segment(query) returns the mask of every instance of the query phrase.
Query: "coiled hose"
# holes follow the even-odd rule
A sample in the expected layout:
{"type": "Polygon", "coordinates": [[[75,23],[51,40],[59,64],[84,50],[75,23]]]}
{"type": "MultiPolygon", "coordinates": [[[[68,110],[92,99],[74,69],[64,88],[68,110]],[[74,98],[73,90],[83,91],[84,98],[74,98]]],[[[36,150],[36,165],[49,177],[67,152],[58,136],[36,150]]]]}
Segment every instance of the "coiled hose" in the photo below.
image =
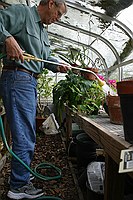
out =
{"type": "MultiPolygon", "coordinates": [[[[53,165],[48,163],[41,163],[34,168],[36,169],[33,169],[33,170],[26,165],[11,149],[8,144],[5,136],[3,124],[1,116],[0,117],[0,134],[2,138],[3,142],[5,145],[10,154],[14,157],[29,171],[30,171],[30,173],[34,176],[38,178],[46,181],[51,180],[53,180],[61,178],[61,170],[53,165]],[[38,171],[38,169],[51,169],[55,170],[58,175],[50,177],[51,176],[46,176],[42,175],[36,171],[38,171]]],[[[35,199],[38,200],[46,199],[55,200],[62,200],[62,199],[58,197],[48,196],[42,196],[38,198],[35,199]]]]}

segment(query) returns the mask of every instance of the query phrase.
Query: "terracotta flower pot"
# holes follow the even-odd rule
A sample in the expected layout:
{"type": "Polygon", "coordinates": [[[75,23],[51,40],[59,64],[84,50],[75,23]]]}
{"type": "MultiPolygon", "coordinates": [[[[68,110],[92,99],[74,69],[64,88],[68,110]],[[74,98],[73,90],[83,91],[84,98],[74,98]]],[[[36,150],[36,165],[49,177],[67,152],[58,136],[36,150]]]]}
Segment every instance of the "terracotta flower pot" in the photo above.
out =
{"type": "Polygon", "coordinates": [[[108,95],[107,98],[108,112],[109,112],[110,122],[116,124],[123,124],[122,114],[120,104],[120,97],[118,96],[114,96],[108,95]]]}
{"type": "MultiPolygon", "coordinates": [[[[85,79],[90,80],[96,80],[96,76],[89,72],[83,72],[82,70],[81,74],[85,79]]],[[[97,68],[93,68],[85,67],[84,69],[92,71],[97,74],[98,74],[98,69],[97,68]]]]}
{"type": "Polygon", "coordinates": [[[36,116],[36,132],[40,132],[41,131],[40,128],[42,125],[42,123],[47,119],[43,117],[36,116]]]}
{"type": "Polygon", "coordinates": [[[122,113],[123,119],[123,124],[124,130],[125,140],[133,144],[133,119],[132,121],[133,117],[133,80],[129,80],[127,81],[122,81],[117,83],[117,90],[118,94],[120,97],[120,101],[122,113]]]}

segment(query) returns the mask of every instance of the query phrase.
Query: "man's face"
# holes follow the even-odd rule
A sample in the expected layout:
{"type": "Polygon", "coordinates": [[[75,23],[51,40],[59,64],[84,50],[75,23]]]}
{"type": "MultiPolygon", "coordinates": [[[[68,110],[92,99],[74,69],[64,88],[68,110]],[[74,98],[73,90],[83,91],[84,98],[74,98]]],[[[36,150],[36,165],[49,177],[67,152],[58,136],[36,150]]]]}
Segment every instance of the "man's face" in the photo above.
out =
{"type": "Polygon", "coordinates": [[[52,0],[49,2],[50,6],[49,4],[49,9],[47,14],[46,16],[44,12],[45,18],[45,19],[44,23],[48,25],[54,23],[59,20],[60,20],[61,17],[64,13],[65,15],[66,9],[66,8],[64,4],[60,4],[58,5],[52,0]]]}

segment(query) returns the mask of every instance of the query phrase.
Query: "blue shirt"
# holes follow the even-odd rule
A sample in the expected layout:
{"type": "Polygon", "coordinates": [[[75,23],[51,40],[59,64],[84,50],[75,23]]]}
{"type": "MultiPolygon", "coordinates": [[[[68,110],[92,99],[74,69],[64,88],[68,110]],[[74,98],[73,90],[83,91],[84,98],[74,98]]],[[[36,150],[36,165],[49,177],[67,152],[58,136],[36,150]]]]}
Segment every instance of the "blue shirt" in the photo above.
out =
{"type": "MultiPolygon", "coordinates": [[[[0,44],[4,44],[6,38],[12,35],[16,40],[20,46],[26,53],[31,54],[39,58],[52,61],[57,61],[56,59],[50,56],[50,43],[49,41],[47,32],[42,23],[36,7],[30,7],[25,5],[19,4],[15,4],[3,10],[0,10],[0,44]]],[[[23,64],[21,61],[15,61],[7,60],[6,57],[3,61],[4,65],[12,66],[15,65],[23,67],[35,73],[40,73],[44,67],[54,72],[57,72],[57,65],[42,63],[43,62],[31,61],[29,62],[25,60],[23,64]]]]}

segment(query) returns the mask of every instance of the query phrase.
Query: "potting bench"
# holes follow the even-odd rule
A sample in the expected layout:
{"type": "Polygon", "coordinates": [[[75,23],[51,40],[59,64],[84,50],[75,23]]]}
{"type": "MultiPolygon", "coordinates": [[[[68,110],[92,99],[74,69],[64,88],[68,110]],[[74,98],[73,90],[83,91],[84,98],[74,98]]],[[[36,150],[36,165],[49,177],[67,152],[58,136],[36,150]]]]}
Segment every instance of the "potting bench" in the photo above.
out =
{"type": "MultiPolygon", "coordinates": [[[[105,114],[99,115],[101,116],[90,117],[86,117],[82,115],[72,112],[67,106],[66,108],[66,141],[68,141],[70,136],[71,136],[72,130],[72,120],[77,123],[80,127],[82,129],[98,144],[99,144],[102,149],[103,147],[105,154],[105,167],[106,165],[105,174],[105,181],[104,196],[104,200],[123,200],[124,198],[124,179],[125,173],[118,173],[119,167],[121,150],[128,149],[133,147],[130,143],[126,142],[124,138],[123,125],[117,125],[110,123],[110,121],[109,117],[105,114]]],[[[131,172],[129,174],[133,179],[133,173],[131,172]]]]}

